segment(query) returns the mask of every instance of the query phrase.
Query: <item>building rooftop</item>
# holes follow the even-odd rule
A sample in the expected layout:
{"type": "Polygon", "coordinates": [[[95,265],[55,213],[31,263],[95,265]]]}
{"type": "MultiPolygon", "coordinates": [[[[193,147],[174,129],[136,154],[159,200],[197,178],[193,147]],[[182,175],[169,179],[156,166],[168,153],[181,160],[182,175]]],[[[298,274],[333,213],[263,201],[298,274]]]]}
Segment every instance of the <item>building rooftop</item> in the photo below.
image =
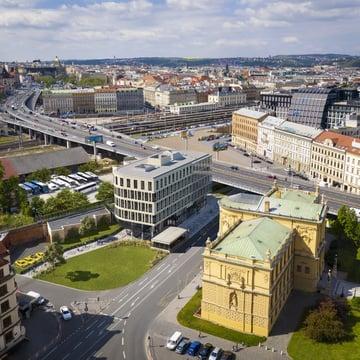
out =
{"type": "Polygon", "coordinates": [[[274,127],[279,126],[286,120],[276,117],[272,116],[268,116],[261,122],[262,126],[274,127]]]}
{"type": "Polygon", "coordinates": [[[267,113],[253,110],[245,108],[241,108],[233,113],[238,115],[253,118],[259,120],[264,117],[267,116],[267,113]]]}
{"type": "Polygon", "coordinates": [[[154,237],[150,240],[154,243],[158,243],[170,246],[172,243],[182,236],[187,233],[187,230],[183,228],[171,226],[166,229],[154,237]]]}
{"type": "Polygon", "coordinates": [[[118,175],[126,177],[136,177],[148,179],[155,178],[173,170],[191,163],[202,158],[210,157],[210,154],[195,152],[188,152],[170,151],[171,150],[152,155],[149,157],[131,163],[125,166],[116,168],[114,172],[118,175]]]}
{"type": "Polygon", "coordinates": [[[326,216],[326,205],[321,203],[317,203],[317,195],[312,192],[308,192],[300,190],[288,189],[282,189],[272,193],[268,196],[266,196],[247,194],[243,196],[245,194],[238,194],[223,198],[220,202],[221,206],[232,209],[250,211],[264,214],[289,217],[307,220],[310,221],[319,221],[326,216]],[[266,210],[266,201],[269,205],[269,211],[266,210]]]}
{"type": "Polygon", "coordinates": [[[309,126],[289,121],[284,121],[281,125],[277,126],[276,125],[276,129],[290,133],[294,134],[295,135],[306,137],[312,139],[316,138],[323,130],[314,128],[314,127],[309,126]]]}
{"type": "Polygon", "coordinates": [[[267,217],[264,217],[246,221],[243,222],[230,232],[224,239],[219,242],[213,250],[214,251],[232,256],[237,256],[245,258],[264,261],[275,257],[278,252],[285,243],[291,234],[291,230],[283,225],[267,217]]]}

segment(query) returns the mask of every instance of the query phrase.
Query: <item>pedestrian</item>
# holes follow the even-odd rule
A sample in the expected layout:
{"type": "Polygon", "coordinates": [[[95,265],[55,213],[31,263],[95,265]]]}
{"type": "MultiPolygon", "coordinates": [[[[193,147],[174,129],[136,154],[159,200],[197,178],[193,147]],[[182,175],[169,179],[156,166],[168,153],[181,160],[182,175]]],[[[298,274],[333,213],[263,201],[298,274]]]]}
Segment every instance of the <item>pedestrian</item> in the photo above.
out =
{"type": "Polygon", "coordinates": [[[198,336],[200,339],[201,337],[201,331],[199,331],[198,336]]]}

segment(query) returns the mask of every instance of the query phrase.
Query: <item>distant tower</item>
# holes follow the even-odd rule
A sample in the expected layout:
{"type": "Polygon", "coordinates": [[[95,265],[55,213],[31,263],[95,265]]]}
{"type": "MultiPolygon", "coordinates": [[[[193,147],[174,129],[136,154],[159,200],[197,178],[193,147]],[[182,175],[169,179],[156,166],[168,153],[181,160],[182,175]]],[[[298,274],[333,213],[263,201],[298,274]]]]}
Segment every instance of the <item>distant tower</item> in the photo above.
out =
{"type": "Polygon", "coordinates": [[[229,66],[227,62],[224,73],[224,76],[228,76],[229,74],[229,66]]]}

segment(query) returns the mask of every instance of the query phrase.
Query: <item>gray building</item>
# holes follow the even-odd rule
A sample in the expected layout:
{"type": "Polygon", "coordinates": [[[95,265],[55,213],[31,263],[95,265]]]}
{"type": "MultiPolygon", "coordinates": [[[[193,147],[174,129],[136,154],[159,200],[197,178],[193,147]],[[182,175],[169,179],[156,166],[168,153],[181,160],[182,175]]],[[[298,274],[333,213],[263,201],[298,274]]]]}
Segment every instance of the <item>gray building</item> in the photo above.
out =
{"type": "Polygon", "coordinates": [[[331,105],[328,110],[327,115],[327,128],[333,129],[334,128],[344,127],[347,119],[353,115],[360,115],[360,100],[352,100],[348,101],[335,102],[331,105]]]}
{"type": "Polygon", "coordinates": [[[286,120],[291,103],[292,97],[292,93],[272,92],[265,92],[260,94],[261,106],[266,109],[273,111],[275,116],[286,120]]]}
{"type": "Polygon", "coordinates": [[[144,96],[142,88],[134,88],[128,87],[130,88],[118,88],[116,92],[117,100],[117,111],[142,111],[144,107],[144,96]]]}

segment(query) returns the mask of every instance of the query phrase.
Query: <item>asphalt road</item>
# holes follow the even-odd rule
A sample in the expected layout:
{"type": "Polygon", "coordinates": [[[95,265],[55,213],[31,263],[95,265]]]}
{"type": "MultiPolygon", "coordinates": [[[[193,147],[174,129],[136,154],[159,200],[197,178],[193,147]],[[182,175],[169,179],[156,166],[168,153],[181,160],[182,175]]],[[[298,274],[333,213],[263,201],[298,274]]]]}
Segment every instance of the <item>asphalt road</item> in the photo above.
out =
{"type": "MultiPolygon", "coordinates": [[[[47,348],[40,358],[44,360],[66,360],[105,359],[110,360],[117,359],[146,360],[145,341],[149,325],[177,294],[199,273],[202,261],[203,246],[208,236],[215,240],[218,229],[218,222],[214,221],[192,237],[190,244],[186,244],[187,248],[175,253],[170,254],[141,278],[125,287],[98,293],[79,291],[19,276],[17,279],[19,287],[22,291],[36,290],[53,302],[56,309],[73,301],[85,301],[98,296],[109,300],[108,306],[99,313],[94,314],[88,313],[75,314],[71,321],[63,322],[62,331],[59,342],[47,348]]],[[[18,360],[16,356],[11,359],[18,360]]]]}

